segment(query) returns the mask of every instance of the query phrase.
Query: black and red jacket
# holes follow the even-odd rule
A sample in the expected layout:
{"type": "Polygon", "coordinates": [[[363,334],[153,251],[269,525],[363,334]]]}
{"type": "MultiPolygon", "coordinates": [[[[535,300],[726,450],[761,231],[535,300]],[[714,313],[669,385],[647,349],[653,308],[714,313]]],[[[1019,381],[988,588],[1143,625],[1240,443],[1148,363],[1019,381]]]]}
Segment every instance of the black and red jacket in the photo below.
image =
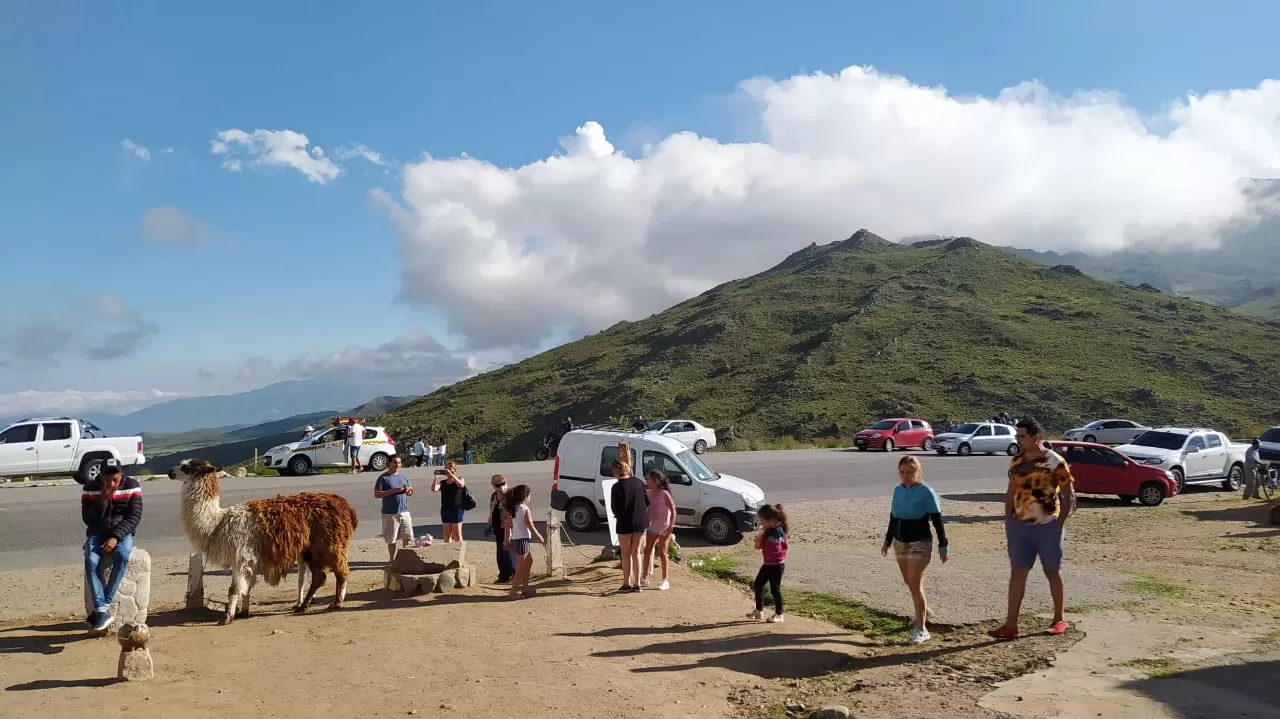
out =
{"type": "Polygon", "coordinates": [[[111,498],[107,500],[102,497],[100,480],[93,480],[84,485],[82,496],[82,518],[86,526],[86,536],[113,537],[120,542],[125,536],[135,534],[142,518],[143,510],[142,490],[137,479],[125,476],[111,498]]]}

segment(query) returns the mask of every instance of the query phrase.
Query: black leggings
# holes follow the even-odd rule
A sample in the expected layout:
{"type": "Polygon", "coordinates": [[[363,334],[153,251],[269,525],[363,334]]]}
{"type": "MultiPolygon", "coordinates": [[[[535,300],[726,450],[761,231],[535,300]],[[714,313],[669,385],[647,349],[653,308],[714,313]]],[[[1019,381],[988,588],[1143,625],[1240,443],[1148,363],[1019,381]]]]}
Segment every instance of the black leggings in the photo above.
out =
{"type": "Polygon", "coordinates": [[[783,599],[781,591],[781,582],[784,570],[785,564],[769,565],[762,565],[753,583],[756,611],[763,611],[763,593],[766,582],[774,601],[775,612],[779,615],[783,614],[783,599]]]}

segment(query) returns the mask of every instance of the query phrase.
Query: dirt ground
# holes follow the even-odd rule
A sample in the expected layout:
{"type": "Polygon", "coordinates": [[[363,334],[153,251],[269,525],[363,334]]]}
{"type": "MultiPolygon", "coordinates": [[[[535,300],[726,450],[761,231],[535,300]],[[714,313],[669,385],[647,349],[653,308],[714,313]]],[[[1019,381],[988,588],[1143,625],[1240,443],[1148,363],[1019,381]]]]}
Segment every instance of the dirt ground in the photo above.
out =
{"type": "MultiPolygon", "coordinates": [[[[1062,638],[1030,634],[1015,642],[993,644],[983,633],[989,622],[935,632],[935,641],[920,648],[873,640],[792,611],[782,626],[744,621],[749,602],[745,588],[696,575],[677,564],[671,591],[618,596],[619,572],[608,564],[588,564],[598,548],[566,549],[567,562],[578,565],[565,580],[544,581],[537,597],[511,602],[492,584],[449,595],[399,597],[380,589],[385,548],[367,536],[356,541],[348,611],[291,616],[292,577],[276,589],[259,589],[254,617],[218,628],[215,613],[178,610],[185,587],[185,558],[157,558],[152,565],[154,681],[132,684],[115,683],[115,640],[88,638],[82,620],[80,573],[76,567],[0,573],[0,684],[6,716],[260,717],[501,716],[550,717],[785,717],[829,703],[847,706],[858,717],[1156,717],[1280,716],[1280,692],[1272,678],[1280,664],[1280,622],[1274,610],[1280,567],[1280,528],[1265,527],[1265,509],[1222,493],[1202,492],[1179,497],[1158,508],[1085,500],[1069,529],[1070,571],[1096,574],[1097,601],[1069,587],[1075,628],[1062,638]],[[37,616],[13,617],[17,606],[41,608],[37,616]]],[[[788,571],[804,577],[793,584],[906,611],[907,597],[888,562],[861,546],[883,531],[875,503],[826,502],[790,506],[795,537],[788,571]],[[832,567],[841,548],[849,560],[832,567]]],[[[1003,593],[1004,572],[988,569],[1003,551],[998,502],[986,494],[944,498],[955,555],[947,567],[931,569],[935,603],[980,605],[966,620],[985,620],[1003,593]]],[[[467,552],[487,581],[495,576],[489,544],[473,542],[467,552]]],[[[209,598],[222,598],[228,579],[211,573],[205,580],[209,598]]],[[[725,553],[687,538],[686,558],[725,553]]]]}

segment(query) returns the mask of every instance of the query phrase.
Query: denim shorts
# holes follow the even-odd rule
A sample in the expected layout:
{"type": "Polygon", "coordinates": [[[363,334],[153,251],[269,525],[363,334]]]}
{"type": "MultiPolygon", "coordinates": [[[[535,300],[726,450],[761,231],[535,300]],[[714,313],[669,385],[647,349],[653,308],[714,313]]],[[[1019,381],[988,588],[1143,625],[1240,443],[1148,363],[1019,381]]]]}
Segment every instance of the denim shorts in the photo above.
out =
{"type": "Polygon", "coordinates": [[[1013,518],[1006,518],[1005,525],[1008,553],[1011,566],[1018,568],[1032,568],[1038,557],[1044,571],[1058,571],[1061,567],[1064,555],[1064,527],[1056,520],[1042,524],[1027,524],[1013,518]]]}
{"type": "Polygon", "coordinates": [[[348,451],[348,459],[353,461],[357,459],[361,448],[360,446],[353,446],[349,445],[347,449],[348,451]]]}
{"type": "Polygon", "coordinates": [[[464,520],[464,510],[460,509],[449,509],[441,508],[441,521],[445,524],[461,524],[464,520]]]}

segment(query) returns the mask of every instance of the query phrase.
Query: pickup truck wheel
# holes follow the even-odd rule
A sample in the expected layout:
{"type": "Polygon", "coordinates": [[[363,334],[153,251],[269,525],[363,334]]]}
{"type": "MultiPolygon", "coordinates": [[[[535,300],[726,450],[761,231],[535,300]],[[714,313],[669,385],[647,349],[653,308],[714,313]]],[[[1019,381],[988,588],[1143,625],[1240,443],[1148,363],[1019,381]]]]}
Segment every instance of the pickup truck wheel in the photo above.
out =
{"type": "Polygon", "coordinates": [[[1165,488],[1156,482],[1149,482],[1143,484],[1140,488],[1139,501],[1144,506],[1158,506],[1165,500],[1165,488]]]}
{"type": "Polygon", "coordinates": [[[1222,486],[1224,490],[1235,492],[1239,490],[1243,485],[1243,466],[1236,464],[1230,468],[1227,479],[1223,482],[1222,486]]]}
{"type": "Polygon", "coordinates": [[[1170,471],[1177,488],[1177,494],[1182,495],[1186,489],[1185,476],[1181,467],[1173,467],[1170,471]]]}
{"type": "Polygon", "coordinates": [[[733,518],[726,512],[719,510],[714,510],[705,516],[702,523],[702,534],[711,543],[722,546],[734,544],[741,539],[733,518]]]}
{"type": "Polygon", "coordinates": [[[382,452],[378,452],[371,457],[367,466],[370,470],[381,472],[385,470],[387,466],[389,458],[387,454],[382,452]]]}
{"type": "Polygon", "coordinates": [[[598,522],[598,516],[593,505],[586,499],[574,499],[566,508],[565,517],[570,529],[577,533],[585,533],[591,531],[598,522]]]}
{"type": "Polygon", "coordinates": [[[289,460],[287,466],[290,473],[296,476],[304,476],[310,473],[312,465],[311,461],[306,455],[298,455],[289,460]]]}
{"type": "Polygon", "coordinates": [[[961,456],[968,456],[971,454],[972,450],[971,446],[967,443],[962,443],[957,449],[957,454],[961,456]]]}
{"type": "Polygon", "coordinates": [[[698,439],[695,444],[693,448],[695,453],[699,455],[704,454],[707,450],[707,444],[705,440],[698,439]]]}
{"type": "Polygon", "coordinates": [[[101,473],[102,467],[105,460],[102,458],[93,458],[84,460],[79,471],[75,476],[76,481],[82,485],[97,479],[101,473]]]}

